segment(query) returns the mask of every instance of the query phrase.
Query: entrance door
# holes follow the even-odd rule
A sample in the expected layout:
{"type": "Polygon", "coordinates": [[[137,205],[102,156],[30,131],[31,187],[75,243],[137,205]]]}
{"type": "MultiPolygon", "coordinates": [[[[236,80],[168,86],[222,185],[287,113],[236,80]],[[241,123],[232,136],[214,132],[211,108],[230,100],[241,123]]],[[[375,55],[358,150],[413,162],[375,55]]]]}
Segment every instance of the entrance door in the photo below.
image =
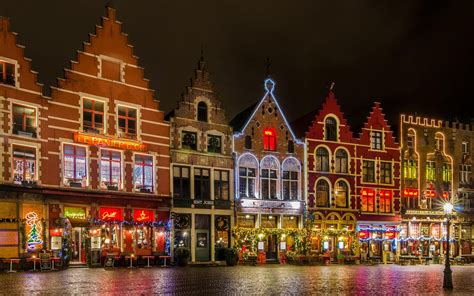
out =
{"type": "Polygon", "coordinates": [[[195,260],[203,262],[211,260],[210,255],[210,215],[195,215],[195,231],[196,235],[195,239],[196,243],[195,256],[195,260]]]}
{"type": "Polygon", "coordinates": [[[278,249],[277,240],[277,236],[275,235],[269,235],[267,238],[266,258],[267,261],[276,261],[277,259],[277,253],[278,249]]]}
{"type": "Polygon", "coordinates": [[[82,236],[83,228],[79,227],[74,227],[72,233],[72,237],[71,244],[72,254],[71,263],[84,263],[86,262],[85,257],[85,243],[82,236]]]}

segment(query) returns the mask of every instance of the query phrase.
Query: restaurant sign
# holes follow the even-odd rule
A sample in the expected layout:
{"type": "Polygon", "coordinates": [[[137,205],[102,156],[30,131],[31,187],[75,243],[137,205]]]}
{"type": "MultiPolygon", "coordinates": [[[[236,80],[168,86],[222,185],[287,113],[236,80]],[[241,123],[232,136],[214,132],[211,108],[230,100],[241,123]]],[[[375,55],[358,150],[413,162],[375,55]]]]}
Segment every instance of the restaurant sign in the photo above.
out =
{"type": "Polygon", "coordinates": [[[128,150],[139,151],[146,151],[146,145],[138,142],[123,140],[88,135],[76,132],[74,135],[74,142],[84,144],[91,146],[97,146],[113,148],[128,150]]]}
{"type": "Polygon", "coordinates": [[[153,210],[139,209],[135,209],[134,212],[134,221],[137,222],[153,222],[154,220],[154,215],[153,210]]]}
{"type": "Polygon", "coordinates": [[[121,208],[100,208],[100,219],[106,221],[123,221],[123,217],[122,210],[121,208]]]}
{"type": "Polygon", "coordinates": [[[71,219],[86,219],[86,213],[84,208],[70,207],[64,207],[64,216],[71,219]]]}

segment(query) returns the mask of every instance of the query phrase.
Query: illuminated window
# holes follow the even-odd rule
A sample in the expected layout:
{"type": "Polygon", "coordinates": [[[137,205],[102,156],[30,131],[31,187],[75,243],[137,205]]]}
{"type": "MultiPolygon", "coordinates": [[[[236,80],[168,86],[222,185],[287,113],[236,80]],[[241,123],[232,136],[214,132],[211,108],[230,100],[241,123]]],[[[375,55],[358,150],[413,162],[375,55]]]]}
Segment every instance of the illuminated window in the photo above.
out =
{"type": "Polygon", "coordinates": [[[341,208],[347,208],[349,203],[348,187],[346,182],[342,181],[338,181],[336,184],[335,189],[335,199],[336,207],[341,208]]]}
{"type": "Polygon", "coordinates": [[[15,86],[15,66],[14,64],[3,61],[0,60],[0,83],[6,84],[10,85],[15,86]]]}
{"type": "Polygon", "coordinates": [[[134,171],[134,187],[135,191],[152,193],[154,189],[153,156],[148,155],[135,154],[134,171]]]}
{"type": "Polygon", "coordinates": [[[277,150],[276,149],[276,132],[274,128],[267,128],[263,130],[264,142],[264,150],[273,151],[277,150]]]}
{"type": "Polygon", "coordinates": [[[194,170],[194,191],[195,199],[196,199],[205,200],[203,199],[209,200],[211,195],[210,192],[210,170],[208,169],[196,168],[194,170]]]}
{"type": "Polygon", "coordinates": [[[385,184],[391,184],[392,182],[392,164],[389,162],[383,162],[383,160],[380,164],[380,183],[385,184]]]}
{"type": "Polygon", "coordinates": [[[207,122],[208,120],[208,110],[207,105],[206,103],[201,101],[201,102],[198,103],[197,110],[197,119],[198,121],[207,122]]]}
{"type": "Polygon", "coordinates": [[[251,215],[248,214],[244,215],[237,215],[237,224],[239,227],[246,228],[254,228],[255,226],[256,217],[255,215],[251,215]]]}
{"type": "Polygon", "coordinates": [[[66,144],[64,146],[64,184],[73,187],[85,187],[87,179],[87,167],[86,148],[84,147],[66,144]]]}
{"type": "Polygon", "coordinates": [[[329,207],[329,198],[330,200],[329,186],[328,182],[325,180],[321,179],[317,182],[316,189],[316,206],[319,207],[329,207]]]}
{"type": "Polygon", "coordinates": [[[348,156],[347,152],[343,149],[339,149],[336,151],[335,160],[335,165],[336,173],[348,173],[348,156]]]}
{"type": "Polygon", "coordinates": [[[415,139],[415,135],[413,131],[411,130],[409,130],[407,136],[407,138],[406,143],[408,148],[414,148],[415,139]]]}
{"type": "Polygon", "coordinates": [[[262,169],[261,172],[261,176],[262,198],[265,199],[276,199],[277,197],[277,181],[278,179],[277,174],[277,170],[273,169],[262,169]]]}
{"type": "Polygon", "coordinates": [[[22,184],[26,182],[31,182],[36,181],[36,152],[35,148],[14,145],[13,148],[13,182],[16,184],[22,184]]]}
{"type": "Polygon", "coordinates": [[[321,171],[328,172],[329,170],[329,153],[327,149],[323,147],[319,147],[316,151],[316,169],[317,171],[321,171]]]}
{"type": "Polygon", "coordinates": [[[173,197],[178,198],[190,198],[190,167],[174,166],[173,169],[173,197]]]}
{"type": "Polygon", "coordinates": [[[213,153],[221,153],[221,137],[219,136],[212,135],[208,135],[208,147],[207,151],[213,153]]]}
{"type": "Polygon", "coordinates": [[[465,141],[463,141],[462,144],[462,153],[466,155],[469,155],[469,142],[465,141]]]}
{"type": "Polygon", "coordinates": [[[426,180],[429,181],[435,181],[436,177],[436,171],[435,162],[433,161],[427,161],[426,164],[426,180]]]}
{"type": "Polygon", "coordinates": [[[247,135],[246,137],[245,135],[245,149],[252,149],[252,140],[251,136],[247,135]]]}
{"type": "Polygon", "coordinates": [[[229,200],[229,172],[227,171],[219,170],[215,170],[214,173],[214,199],[221,200],[229,200]]]}
{"type": "Polygon", "coordinates": [[[362,189],[361,196],[361,211],[366,212],[374,212],[375,210],[375,190],[371,189],[362,189]]]}
{"type": "Polygon", "coordinates": [[[182,134],[182,148],[185,149],[197,150],[197,134],[194,132],[183,131],[182,134]]]}
{"type": "Polygon", "coordinates": [[[282,228],[298,228],[299,222],[299,217],[297,216],[288,216],[284,215],[282,221],[282,228]]]}
{"type": "Polygon", "coordinates": [[[379,207],[380,205],[379,211],[382,213],[390,213],[391,211],[391,205],[392,195],[392,191],[388,190],[380,190],[379,193],[379,207]]]}
{"type": "Polygon", "coordinates": [[[375,163],[374,161],[364,160],[363,163],[363,173],[362,171],[363,177],[363,182],[372,183],[376,182],[375,181],[375,163]]]}
{"type": "Polygon", "coordinates": [[[471,165],[466,164],[462,164],[459,166],[460,170],[460,183],[463,184],[469,184],[471,183],[471,179],[470,174],[471,176],[471,165]]]}
{"type": "Polygon", "coordinates": [[[435,149],[439,151],[441,151],[444,147],[444,136],[440,133],[436,133],[435,138],[435,149]]]}
{"type": "Polygon", "coordinates": [[[416,179],[417,177],[417,161],[415,160],[404,160],[403,163],[403,170],[404,178],[407,179],[416,179]]]}
{"type": "Polygon", "coordinates": [[[101,150],[100,169],[101,188],[111,190],[117,190],[121,189],[122,165],[122,159],[120,151],[106,150],[101,150]]]}
{"type": "Polygon", "coordinates": [[[83,125],[84,131],[89,132],[103,132],[104,126],[104,102],[99,101],[85,98],[83,100],[83,125]]]}
{"type": "Polygon", "coordinates": [[[382,132],[378,131],[372,131],[371,134],[371,148],[375,150],[381,150],[383,149],[382,140],[382,132]]]}
{"type": "Polygon", "coordinates": [[[332,141],[337,141],[337,120],[332,117],[328,117],[325,121],[325,140],[332,141]]]}
{"type": "Polygon", "coordinates": [[[13,133],[17,135],[21,135],[33,137],[36,137],[36,112],[35,108],[23,106],[22,105],[12,104],[13,114],[13,133]]]}
{"type": "Polygon", "coordinates": [[[119,132],[119,136],[126,137],[132,139],[136,139],[137,135],[137,109],[124,106],[118,106],[118,118],[119,132]]]}
{"type": "Polygon", "coordinates": [[[256,177],[255,170],[254,168],[239,167],[239,188],[240,196],[243,197],[254,197],[255,195],[255,181],[256,177]]]}
{"type": "Polygon", "coordinates": [[[298,199],[298,172],[294,171],[285,171],[284,169],[283,174],[283,198],[285,199],[294,200],[298,199]]]}
{"type": "Polygon", "coordinates": [[[446,163],[443,164],[442,172],[442,176],[443,182],[450,182],[452,179],[452,174],[451,165],[446,163]]]}

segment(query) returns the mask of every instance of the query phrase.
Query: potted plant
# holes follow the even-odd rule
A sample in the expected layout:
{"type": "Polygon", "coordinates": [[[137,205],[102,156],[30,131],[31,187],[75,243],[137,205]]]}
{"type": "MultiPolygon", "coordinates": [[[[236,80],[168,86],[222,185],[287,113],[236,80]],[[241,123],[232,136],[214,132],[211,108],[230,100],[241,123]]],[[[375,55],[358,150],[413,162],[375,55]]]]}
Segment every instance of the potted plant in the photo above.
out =
{"type": "Polygon", "coordinates": [[[187,266],[190,253],[189,249],[182,247],[176,248],[175,255],[178,266],[184,267],[187,266]]]}
{"type": "Polygon", "coordinates": [[[238,253],[237,249],[233,248],[226,248],[225,251],[225,256],[226,264],[229,266],[233,266],[237,264],[238,257],[238,253]]]}
{"type": "Polygon", "coordinates": [[[344,260],[345,256],[344,255],[340,253],[341,254],[337,254],[337,258],[338,264],[344,264],[344,260]]]}

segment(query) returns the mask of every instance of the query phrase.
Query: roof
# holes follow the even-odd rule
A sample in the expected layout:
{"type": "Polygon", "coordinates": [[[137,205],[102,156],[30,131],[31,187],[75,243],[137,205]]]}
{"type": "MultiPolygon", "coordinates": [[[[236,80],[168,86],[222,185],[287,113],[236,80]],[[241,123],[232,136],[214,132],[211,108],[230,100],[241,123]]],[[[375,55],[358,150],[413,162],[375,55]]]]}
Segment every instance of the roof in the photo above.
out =
{"type": "Polygon", "coordinates": [[[241,132],[244,126],[254,110],[259,103],[260,102],[256,102],[251,105],[239,113],[231,120],[229,124],[232,126],[234,131],[238,131],[241,132]]]}

